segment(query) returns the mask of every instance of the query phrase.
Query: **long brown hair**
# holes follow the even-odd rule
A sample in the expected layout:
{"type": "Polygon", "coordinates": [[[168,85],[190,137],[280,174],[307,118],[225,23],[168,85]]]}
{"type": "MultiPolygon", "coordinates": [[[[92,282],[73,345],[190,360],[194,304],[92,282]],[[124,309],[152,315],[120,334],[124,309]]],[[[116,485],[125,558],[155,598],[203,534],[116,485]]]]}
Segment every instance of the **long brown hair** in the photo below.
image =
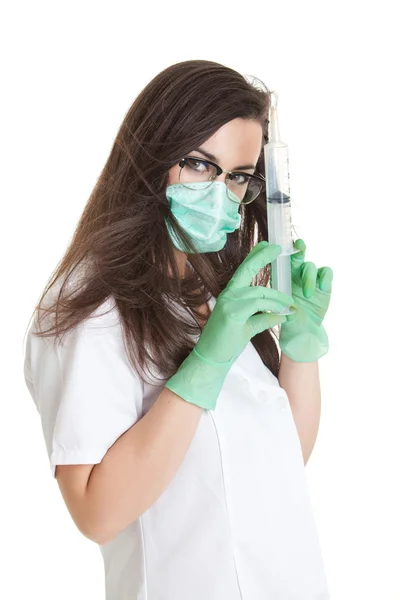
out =
{"type": "MultiPolygon", "coordinates": [[[[213,296],[217,297],[254,245],[262,240],[268,240],[265,190],[251,204],[239,206],[242,226],[227,236],[226,246],[218,252],[188,254],[188,260],[193,268],[188,277],[180,278],[174,250],[165,222],[167,217],[178,236],[192,249],[190,240],[173,217],[165,194],[169,169],[194,148],[198,147],[226,123],[236,118],[256,120],[262,124],[264,144],[268,142],[268,114],[270,103],[270,92],[252,84],[241,74],[219,63],[203,60],[188,60],[168,67],[151,80],[132,103],[118,131],[109,156],[83,211],[69,246],[50,278],[34,310],[42,313],[35,336],[58,339],[89,317],[103,302],[112,297],[119,312],[125,347],[133,367],[143,374],[152,364],[166,377],[171,377],[194,347],[192,336],[201,333],[199,308],[213,296]],[[184,320],[174,309],[175,302],[193,318],[184,320]],[[43,302],[52,288],[59,291],[48,305],[43,302]],[[47,330],[40,329],[44,316],[53,317],[47,330]]],[[[268,329],[251,339],[266,367],[277,377],[279,366],[279,357],[274,330],[268,329]]],[[[252,285],[267,285],[271,267],[267,264],[253,280],[252,285]]],[[[265,175],[263,150],[256,165],[256,172],[265,175]]]]}

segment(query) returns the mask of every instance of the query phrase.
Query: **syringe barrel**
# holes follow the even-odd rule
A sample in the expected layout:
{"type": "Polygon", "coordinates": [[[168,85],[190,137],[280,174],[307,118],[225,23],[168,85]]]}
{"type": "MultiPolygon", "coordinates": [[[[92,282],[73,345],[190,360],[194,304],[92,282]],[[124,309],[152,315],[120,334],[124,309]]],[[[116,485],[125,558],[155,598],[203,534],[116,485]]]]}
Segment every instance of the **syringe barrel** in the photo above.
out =
{"type": "Polygon", "coordinates": [[[291,233],[291,204],[289,178],[289,167],[288,146],[280,142],[275,142],[264,145],[266,184],[267,214],[268,224],[269,242],[279,244],[282,248],[281,256],[293,253],[293,247],[291,233]]]}
{"type": "MultiPolygon", "coordinates": [[[[266,183],[268,237],[269,243],[279,244],[282,250],[279,256],[271,264],[271,287],[287,294],[292,295],[291,272],[291,264],[290,255],[294,253],[291,232],[292,228],[288,157],[288,146],[281,142],[277,141],[266,144],[264,148],[266,183]]],[[[280,314],[290,314],[291,312],[287,306],[280,314]]]]}

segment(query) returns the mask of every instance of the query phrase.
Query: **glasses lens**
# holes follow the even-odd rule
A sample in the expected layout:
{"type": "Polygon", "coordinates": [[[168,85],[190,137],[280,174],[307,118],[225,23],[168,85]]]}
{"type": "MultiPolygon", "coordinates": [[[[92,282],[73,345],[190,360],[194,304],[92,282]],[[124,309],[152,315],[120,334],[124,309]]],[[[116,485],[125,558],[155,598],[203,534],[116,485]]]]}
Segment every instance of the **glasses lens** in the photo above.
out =
{"type": "MultiPolygon", "coordinates": [[[[234,172],[228,176],[226,182],[229,189],[233,193],[229,194],[229,198],[233,201],[238,203],[247,204],[251,202],[258,196],[261,191],[263,186],[263,182],[249,174],[238,172],[234,172]]],[[[179,181],[186,187],[190,189],[196,189],[196,185],[191,187],[191,183],[202,182],[208,183],[205,188],[212,184],[217,174],[216,168],[205,160],[193,158],[185,158],[184,163],[180,170],[179,181]]]]}
{"type": "MultiPolygon", "coordinates": [[[[191,188],[191,183],[200,182],[207,182],[211,185],[217,173],[216,168],[212,165],[204,161],[191,158],[184,158],[184,164],[181,168],[180,173],[180,182],[186,187],[191,188]]],[[[192,189],[196,189],[194,185],[192,189]]]]}
{"type": "Polygon", "coordinates": [[[250,175],[243,173],[233,173],[228,178],[227,183],[230,190],[240,199],[240,203],[247,204],[253,201],[258,196],[262,189],[263,185],[261,181],[250,175]]]}

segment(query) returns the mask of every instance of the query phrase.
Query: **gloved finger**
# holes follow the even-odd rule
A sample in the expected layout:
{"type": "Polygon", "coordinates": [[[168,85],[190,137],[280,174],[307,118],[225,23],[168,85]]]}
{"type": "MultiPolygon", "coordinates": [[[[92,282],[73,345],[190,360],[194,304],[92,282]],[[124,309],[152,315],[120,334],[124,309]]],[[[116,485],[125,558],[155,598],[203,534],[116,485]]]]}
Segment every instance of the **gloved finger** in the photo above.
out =
{"type": "Polygon", "coordinates": [[[291,324],[291,323],[295,323],[297,322],[299,317],[298,313],[297,308],[296,306],[292,306],[291,309],[295,309],[294,313],[286,315],[287,319],[286,318],[286,323],[291,324]]]}
{"type": "Polygon", "coordinates": [[[246,300],[250,303],[260,298],[268,299],[272,302],[278,302],[285,306],[294,303],[294,297],[281,291],[263,286],[250,286],[236,289],[230,289],[221,293],[225,301],[228,300],[246,300]]]}
{"type": "Polygon", "coordinates": [[[315,293],[316,287],[316,283],[318,271],[316,265],[311,262],[305,262],[301,267],[301,277],[302,289],[304,297],[309,298],[315,293]]]}
{"type": "Polygon", "coordinates": [[[325,266],[318,269],[317,282],[320,290],[326,292],[331,293],[332,289],[333,270],[329,267],[325,266]]]}
{"type": "Polygon", "coordinates": [[[247,286],[250,286],[253,279],[260,269],[264,267],[278,257],[282,250],[281,246],[274,244],[270,244],[266,241],[262,241],[255,245],[239,266],[225,288],[226,289],[235,289],[247,286]]]}
{"type": "Polygon", "coordinates": [[[270,311],[273,313],[277,313],[281,312],[283,308],[289,305],[289,303],[276,300],[272,300],[269,298],[257,298],[253,301],[245,300],[236,300],[230,304],[226,309],[226,314],[232,319],[244,323],[256,313],[259,312],[265,312],[270,311]]]}
{"type": "Polygon", "coordinates": [[[276,315],[272,313],[268,314],[254,315],[248,319],[248,324],[251,328],[251,337],[267,329],[283,323],[286,321],[286,315],[276,315]]]}
{"type": "Polygon", "coordinates": [[[300,238],[295,241],[293,245],[294,249],[298,249],[299,251],[291,255],[290,254],[291,265],[291,269],[292,277],[301,277],[301,267],[305,260],[305,256],[306,248],[305,242],[300,238]]]}
{"type": "Polygon", "coordinates": [[[299,238],[294,242],[293,246],[297,249],[304,252],[305,254],[306,246],[306,245],[303,239],[299,238]]]}

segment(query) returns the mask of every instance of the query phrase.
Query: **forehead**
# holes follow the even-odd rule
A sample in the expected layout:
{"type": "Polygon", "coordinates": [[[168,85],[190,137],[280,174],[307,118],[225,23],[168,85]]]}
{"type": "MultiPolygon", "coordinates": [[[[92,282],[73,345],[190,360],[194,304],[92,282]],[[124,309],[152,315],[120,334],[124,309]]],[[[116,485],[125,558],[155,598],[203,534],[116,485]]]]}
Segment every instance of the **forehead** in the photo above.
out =
{"type": "Polygon", "coordinates": [[[226,155],[229,151],[245,153],[259,153],[262,146],[263,136],[262,126],[258,121],[236,118],[223,125],[209,138],[202,145],[202,147],[211,148],[214,154],[218,151],[226,155]]]}
{"type": "Polygon", "coordinates": [[[262,149],[263,145],[263,131],[260,123],[253,120],[246,120],[241,119],[235,119],[225,124],[220,128],[199,147],[208,153],[208,158],[214,162],[221,163],[227,168],[237,168],[237,165],[251,164],[255,165],[262,149]]]}

